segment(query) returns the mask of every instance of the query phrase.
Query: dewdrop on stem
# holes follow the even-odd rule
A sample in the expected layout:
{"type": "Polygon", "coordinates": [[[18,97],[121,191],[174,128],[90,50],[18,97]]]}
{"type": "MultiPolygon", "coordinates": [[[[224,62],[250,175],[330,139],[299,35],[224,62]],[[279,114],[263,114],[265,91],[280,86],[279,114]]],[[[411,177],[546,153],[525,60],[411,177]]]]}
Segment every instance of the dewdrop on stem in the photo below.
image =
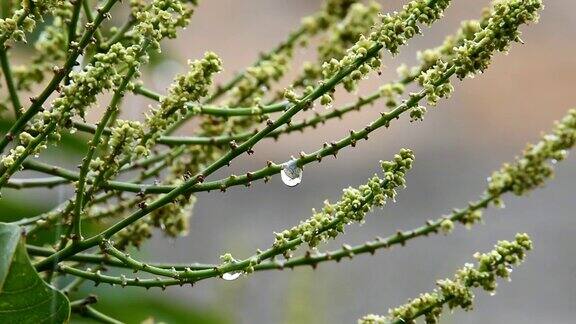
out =
{"type": "Polygon", "coordinates": [[[226,280],[227,281],[232,281],[237,279],[241,276],[242,272],[227,272],[222,275],[222,279],[226,280]]]}
{"type": "Polygon", "coordinates": [[[297,164],[297,159],[292,159],[282,165],[281,174],[281,178],[284,184],[290,187],[294,187],[301,183],[302,179],[302,170],[297,164]]]}

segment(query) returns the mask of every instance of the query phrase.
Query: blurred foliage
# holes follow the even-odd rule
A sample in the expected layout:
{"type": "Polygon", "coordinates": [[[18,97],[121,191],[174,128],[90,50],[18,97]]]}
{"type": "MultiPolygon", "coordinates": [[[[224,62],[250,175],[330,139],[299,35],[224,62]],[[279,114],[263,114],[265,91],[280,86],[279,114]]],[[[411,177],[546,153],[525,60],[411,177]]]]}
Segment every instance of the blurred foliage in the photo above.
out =
{"type": "MultiPolygon", "coordinates": [[[[217,310],[204,309],[191,305],[189,301],[178,302],[174,299],[170,299],[164,298],[167,293],[156,290],[151,290],[144,293],[140,290],[134,290],[127,288],[119,291],[118,289],[107,289],[110,287],[104,287],[98,290],[99,294],[105,294],[106,298],[100,298],[94,308],[128,324],[135,323],[186,323],[209,324],[225,324],[231,322],[217,310]]],[[[72,316],[72,323],[97,323],[88,319],[72,316]]],[[[88,291],[80,296],[85,296],[88,291]]]]}

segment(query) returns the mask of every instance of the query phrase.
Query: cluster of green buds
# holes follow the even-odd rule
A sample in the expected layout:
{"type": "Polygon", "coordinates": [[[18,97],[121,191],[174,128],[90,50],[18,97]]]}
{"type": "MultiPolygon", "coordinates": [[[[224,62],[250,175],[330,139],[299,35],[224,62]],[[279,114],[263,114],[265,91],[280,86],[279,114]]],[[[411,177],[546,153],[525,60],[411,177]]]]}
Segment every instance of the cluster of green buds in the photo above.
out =
{"type": "Polygon", "coordinates": [[[63,1],[61,0],[26,0],[21,3],[22,7],[14,12],[12,16],[0,20],[0,40],[2,40],[2,45],[6,40],[11,39],[18,41],[25,41],[25,33],[33,31],[37,21],[41,20],[44,15],[45,14],[56,7],[59,7],[63,1]]]}
{"type": "Polygon", "coordinates": [[[367,213],[375,206],[383,207],[388,199],[394,199],[396,195],[396,188],[405,186],[405,173],[412,167],[414,156],[411,150],[403,149],[394,156],[394,160],[380,162],[385,175],[381,178],[376,175],[365,184],[357,188],[346,188],[339,202],[332,204],[327,201],[320,212],[313,211],[313,216],[288,230],[276,234],[274,247],[282,247],[293,239],[300,238],[312,248],[319,244],[344,232],[344,226],[353,223],[363,223],[367,213]]]}
{"type": "Polygon", "coordinates": [[[289,69],[293,51],[293,46],[289,46],[280,51],[272,55],[266,59],[261,61],[258,65],[248,68],[245,73],[243,78],[238,83],[230,92],[230,98],[227,103],[230,106],[258,104],[262,96],[268,91],[273,81],[278,81],[289,69]]]}
{"type": "Polygon", "coordinates": [[[372,1],[367,5],[360,3],[356,3],[351,6],[346,16],[339,22],[330,26],[327,30],[327,35],[322,40],[318,48],[318,62],[304,62],[301,74],[292,84],[295,87],[303,87],[301,88],[313,87],[318,79],[322,78],[322,71],[321,64],[332,59],[340,60],[346,54],[346,50],[353,45],[358,40],[360,36],[369,32],[371,27],[376,23],[381,8],[378,3],[372,1]]]}
{"type": "Polygon", "coordinates": [[[456,64],[456,73],[461,79],[470,74],[484,71],[488,66],[491,60],[493,53],[497,51],[504,52],[508,51],[511,43],[521,41],[520,37],[521,33],[517,28],[521,25],[538,21],[539,17],[539,11],[543,9],[543,5],[541,0],[509,0],[505,1],[498,1],[494,3],[491,16],[486,25],[477,36],[477,40],[465,42],[463,46],[457,48],[458,56],[456,64]],[[480,43],[482,46],[480,52],[477,48],[480,43]],[[484,43],[483,39],[491,39],[484,43]]]}
{"type": "Polygon", "coordinates": [[[72,15],[73,6],[70,2],[64,1],[53,9],[53,22],[42,31],[34,45],[37,54],[32,61],[25,65],[16,66],[13,70],[13,74],[15,81],[17,90],[30,90],[33,84],[41,83],[45,79],[45,74],[51,71],[53,66],[60,64],[66,58],[68,41],[66,31],[72,15]]]}
{"type": "Polygon", "coordinates": [[[541,0],[511,0],[495,2],[489,16],[485,16],[478,31],[474,23],[464,32],[468,33],[477,30],[473,39],[466,39],[463,44],[455,48],[455,54],[451,64],[443,61],[437,61],[433,67],[422,73],[419,77],[419,82],[426,92],[427,100],[430,105],[436,105],[440,98],[448,98],[454,90],[447,75],[452,71],[460,78],[471,77],[475,74],[481,73],[487,68],[494,53],[498,51],[507,51],[512,41],[520,41],[518,29],[521,25],[538,21],[538,12],[543,6],[541,0]]]}
{"type": "Polygon", "coordinates": [[[203,97],[207,95],[214,75],[222,70],[222,62],[218,56],[212,52],[207,52],[202,59],[191,61],[189,63],[189,72],[183,75],[177,76],[168,91],[168,95],[162,99],[158,107],[152,110],[146,117],[145,125],[147,129],[147,135],[149,139],[140,149],[148,149],[155,144],[156,139],[163,134],[166,129],[182,118],[186,113],[191,104],[195,103],[203,97]]]}
{"type": "Polygon", "coordinates": [[[139,37],[142,37],[148,40],[153,48],[160,50],[160,40],[165,38],[174,39],[179,28],[183,28],[187,26],[193,12],[191,7],[184,5],[182,2],[174,0],[154,0],[149,10],[135,12],[135,19],[138,22],[133,33],[139,37]]]}
{"type": "Polygon", "coordinates": [[[115,121],[114,127],[112,127],[110,136],[108,141],[102,143],[101,148],[102,152],[107,152],[106,156],[96,158],[91,161],[90,166],[90,173],[94,175],[106,172],[109,177],[117,174],[121,165],[121,157],[130,154],[134,154],[134,148],[140,139],[144,134],[143,128],[141,123],[137,121],[123,120],[120,119],[115,121]]]}
{"type": "Polygon", "coordinates": [[[400,46],[405,44],[411,38],[420,33],[420,29],[419,24],[429,25],[441,17],[444,10],[450,4],[449,0],[430,1],[422,0],[415,0],[404,6],[403,10],[393,15],[388,14],[382,16],[380,24],[374,26],[372,31],[368,37],[361,36],[354,46],[350,47],[345,55],[341,60],[332,59],[322,65],[324,81],[338,74],[343,68],[351,66],[358,60],[365,60],[355,70],[343,79],[344,88],[348,91],[353,91],[357,88],[359,80],[366,78],[369,72],[376,69],[379,69],[382,63],[379,54],[379,50],[384,47],[393,54],[397,54],[400,46]]]}
{"type": "Polygon", "coordinates": [[[478,263],[476,266],[467,263],[464,268],[458,270],[454,278],[437,281],[438,288],[430,293],[425,293],[403,305],[390,310],[388,316],[368,315],[358,321],[359,324],[382,324],[399,323],[414,324],[418,317],[424,316],[427,324],[437,324],[445,304],[451,309],[460,308],[470,311],[474,298],[472,288],[481,288],[493,294],[497,286],[497,278],[503,278],[508,279],[512,271],[511,267],[519,264],[524,260],[526,252],[532,249],[532,242],[527,234],[517,234],[514,241],[499,241],[492,252],[474,255],[478,263]]]}
{"type": "Polygon", "coordinates": [[[375,23],[382,7],[377,3],[372,0],[369,4],[365,5],[361,3],[356,3],[351,6],[347,14],[342,21],[337,24],[332,25],[327,31],[327,38],[318,46],[318,55],[321,60],[326,61],[332,58],[341,58],[346,54],[346,50],[357,41],[362,34],[366,34],[375,23]]]}
{"type": "Polygon", "coordinates": [[[543,136],[540,142],[534,145],[530,144],[524,151],[523,155],[512,164],[504,164],[502,168],[498,171],[493,173],[488,180],[488,187],[487,192],[492,195],[497,195],[506,190],[510,190],[517,195],[521,195],[526,192],[541,185],[549,178],[553,176],[553,167],[549,163],[555,163],[566,158],[568,149],[572,148],[576,142],[576,110],[572,109],[561,121],[557,123],[551,133],[543,136]]]}
{"type": "MultiPolygon", "coordinates": [[[[417,53],[417,58],[420,64],[409,68],[406,64],[402,64],[398,67],[397,72],[402,81],[394,84],[387,84],[380,88],[381,94],[387,100],[386,105],[391,108],[398,106],[398,97],[405,92],[404,84],[418,78],[423,73],[434,67],[439,61],[450,62],[456,56],[456,48],[464,44],[465,41],[474,39],[477,33],[487,22],[491,12],[489,9],[485,9],[480,20],[470,20],[462,22],[460,27],[454,35],[450,35],[446,37],[442,45],[434,48],[424,50],[417,53]]],[[[411,111],[411,120],[421,120],[426,111],[423,106],[418,108],[414,108],[414,112],[411,111]]]]}
{"type": "Polygon", "coordinates": [[[446,76],[446,72],[449,67],[448,63],[441,61],[437,61],[433,67],[425,71],[419,76],[418,80],[425,91],[427,102],[430,106],[436,106],[438,102],[441,98],[448,98],[454,90],[454,88],[450,81],[446,76]]]}

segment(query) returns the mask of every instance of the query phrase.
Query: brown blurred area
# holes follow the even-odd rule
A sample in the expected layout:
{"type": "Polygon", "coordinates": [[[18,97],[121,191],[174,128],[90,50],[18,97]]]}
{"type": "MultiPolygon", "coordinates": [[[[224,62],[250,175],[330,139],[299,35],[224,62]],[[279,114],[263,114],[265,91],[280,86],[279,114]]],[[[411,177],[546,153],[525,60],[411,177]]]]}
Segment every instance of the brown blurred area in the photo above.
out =
{"type": "MultiPolygon", "coordinates": [[[[201,193],[194,213],[191,232],[187,237],[172,241],[158,235],[143,247],[143,256],[149,260],[179,262],[217,262],[218,256],[228,251],[238,259],[251,254],[258,248],[265,248],[273,242],[273,232],[292,226],[310,215],[311,208],[320,208],[324,199],[337,200],[343,187],[360,185],[378,169],[378,161],[389,158],[402,147],[414,149],[416,157],[415,167],[408,176],[407,188],[400,192],[397,202],[371,214],[363,227],[351,226],[345,235],[321,250],[338,247],[343,243],[354,244],[421,225],[428,219],[436,218],[456,207],[463,207],[482,193],[491,172],[520,153],[527,142],[533,142],[570,108],[576,107],[576,2],[569,0],[545,0],[546,7],[539,24],[522,28],[524,44],[515,44],[508,55],[498,54],[487,72],[475,78],[454,82],[456,90],[452,98],[429,110],[423,122],[411,123],[404,117],[372,135],[370,140],[305,169],[302,184],[294,188],[286,188],[277,176],[269,183],[256,182],[249,188],[237,188],[224,192],[201,193]]],[[[528,232],[534,240],[535,248],[524,264],[512,274],[512,282],[502,282],[495,297],[478,290],[475,310],[468,313],[459,310],[445,317],[444,323],[573,323],[576,316],[576,217],[575,213],[576,173],[576,151],[566,161],[558,164],[556,179],[525,197],[505,196],[506,209],[486,211],[485,223],[470,230],[458,227],[452,235],[417,239],[406,246],[336,263],[323,264],[313,272],[311,268],[257,273],[235,281],[213,280],[199,283],[193,287],[172,288],[164,292],[147,291],[140,294],[164,294],[172,302],[216,309],[236,323],[352,323],[367,313],[386,314],[388,309],[433,288],[435,280],[447,277],[472,258],[473,252],[489,250],[498,239],[512,239],[517,232],[528,232]]],[[[255,60],[259,53],[273,47],[298,25],[301,18],[318,10],[321,1],[291,0],[204,0],[198,8],[189,27],[176,40],[167,42],[163,52],[172,58],[145,77],[147,85],[162,93],[174,74],[186,70],[186,60],[198,58],[207,50],[219,53],[226,69],[218,78],[221,83],[255,60]]],[[[311,152],[326,142],[338,139],[376,118],[386,107],[381,102],[358,113],[349,114],[342,121],[332,121],[305,134],[288,135],[277,142],[267,140],[255,147],[256,155],[244,156],[214,177],[249,171],[264,166],[267,160],[282,162],[302,151],[311,152]]],[[[409,43],[397,57],[383,56],[387,68],[381,76],[374,75],[362,83],[359,94],[369,93],[380,85],[395,78],[395,68],[402,62],[415,63],[416,51],[439,45],[445,36],[457,30],[461,20],[477,18],[488,1],[454,0],[443,20],[409,43]]],[[[132,97],[127,101],[129,118],[142,118],[148,100],[132,97]]],[[[294,67],[295,73],[303,61],[315,57],[311,51],[297,51],[294,67]]],[[[384,11],[398,10],[407,0],[380,1],[384,11]]],[[[338,91],[335,106],[347,103],[355,96],[338,91]]],[[[181,133],[190,134],[195,130],[192,124],[181,133]]],[[[288,83],[293,73],[284,79],[279,88],[288,83]]]]}

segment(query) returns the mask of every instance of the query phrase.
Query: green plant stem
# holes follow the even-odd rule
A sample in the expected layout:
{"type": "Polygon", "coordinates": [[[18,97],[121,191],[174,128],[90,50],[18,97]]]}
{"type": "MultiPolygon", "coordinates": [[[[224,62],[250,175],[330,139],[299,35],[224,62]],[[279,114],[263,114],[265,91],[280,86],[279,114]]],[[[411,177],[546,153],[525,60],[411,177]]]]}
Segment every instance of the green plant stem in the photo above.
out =
{"type": "MultiPolygon", "coordinates": [[[[323,253],[314,254],[308,253],[301,257],[294,258],[284,261],[273,260],[259,263],[253,266],[254,271],[279,270],[304,266],[310,266],[314,268],[320,263],[331,261],[338,262],[345,258],[352,258],[357,255],[370,253],[374,254],[376,250],[387,248],[397,245],[405,245],[409,240],[438,232],[443,221],[449,219],[455,222],[461,221],[467,214],[476,210],[488,207],[490,203],[501,196],[487,196],[474,203],[470,203],[466,209],[454,212],[449,216],[444,216],[434,221],[428,221],[425,225],[412,230],[399,232],[386,238],[379,238],[354,247],[345,245],[340,249],[323,253]]],[[[301,238],[295,238],[280,248],[272,248],[236,263],[220,265],[212,268],[193,270],[189,265],[155,264],[154,267],[165,271],[169,270],[171,279],[158,279],[142,280],[96,274],[70,267],[59,267],[62,272],[97,282],[131,286],[154,287],[164,287],[172,285],[181,285],[185,283],[192,283],[200,280],[219,276],[226,272],[243,271],[249,266],[252,260],[257,262],[271,258],[295,247],[302,243],[301,238]]],[[[143,263],[134,260],[125,263],[126,267],[141,270],[143,263]]],[[[337,219],[331,224],[326,226],[323,230],[327,230],[337,224],[337,219]]],[[[118,251],[120,258],[127,258],[118,251]]],[[[88,259],[76,259],[80,262],[88,259]]],[[[160,270],[157,274],[161,275],[160,270]]]]}
{"type": "MultiPolygon", "coordinates": [[[[94,16],[92,10],[90,6],[89,0],[80,0],[82,1],[82,5],[85,16],[88,23],[93,23],[94,21],[94,16]]],[[[95,37],[97,46],[100,47],[103,42],[103,37],[101,32],[100,29],[96,29],[94,36],[95,37]]]]}
{"type": "MultiPolygon", "coordinates": [[[[123,286],[160,287],[164,287],[172,285],[182,285],[186,283],[192,284],[198,281],[210,278],[217,277],[229,272],[242,271],[251,265],[253,261],[257,263],[283,253],[303,243],[302,238],[297,238],[292,240],[280,247],[273,247],[259,254],[235,263],[224,264],[214,268],[194,270],[188,268],[183,271],[179,271],[174,269],[167,270],[158,267],[151,270],[151,267],[124,256],[124,263],[134,269],[146,271],[150,270],[150,274],[161,274],[172,279],[162,279],[158,277],[154,279],[127,278],[123,276],[118,277],[103,275],[99,272],[93,273],[67,266],[58,265],[58,271],[89,279],[97,283],[103,282],[104,283],[117,284],[123,286]]],[[[340,219],[335,219],[318,232],[321,233],[334,227],[340,223],[340,219]]],[[[100,244],[105,243],[103,240],[100,244]]]]}
{"type": "MultiPolygon", "coordinates": [[[[57,72],[39,96],[35,97],[29,109],[25,111],[23,115],[19,118],[16,121],[5,136],[0,139],[0,152],[4,151],[7,146],[14,138],[18,136],[25,126],[27,122],[31,120],[41,109],[44,103],[57,88],[62,80],[67,76],[75,65],[77,59],[84,49],[90,43],[95,32],[100,25],[104,20],[108,13],[117,2],[119,0],[108,0],[100,9],[92,25],[88,28],[85,31],[77,46],[68,57],[62,69],[57,72]]],[[[0,44],[4,43],[0,38],[0,44]]]]}
{"type": "MultiPolygon", "coordinates": [[[[111,257],[109,254],[94,254],[81,253],[71,256],[69,260],[78,262],[96,264],[121,268],[133,268],[122,261],[111,257]]],[[[183,270],[187,268],[194,270],[202,270],[216,267],[218,265],[212,264],[208,264],[194,263],[190,264],[168,263],[145,263],[152,267],[167,269],[176,268],[174,269],[183,270]]],[[[27,245],[27,250],[30,255],[36,256],[47,257],[55,253],[55,250],[31,245],[27,245]]],[[[121,250],[120,253],[124,253],[121,250]]]]}
{"type": "Polygon", "coordinates": [[[272,261],[262,263],[254,267],[254,271],[259,271],[275,269],[292,268],[300,266],[310,266],[315,267],[320,263],[330,261],[335,261],[337,262],[346,257],[351,258],[356,255],[369,253],[372,254],[378,249],[387,248],[397,245],[405,245],[407,241],[418,237],[427,236],[434,233],[438,233],[443,221],[449,219],[454,222],[458,222],[464,219],[467,214],[476,210],[488,208],[489,204],[500,197],[504,192],[500,195],[496,196],[487,196],[473,203],[470,203],[468,207],[462,210],[455,211],[449,216],[444,216],[433,221],[428,221],[425,225],[412,230],[401,231],[386,238],[378,238],[360,245],[351,247],[347,246],[340,249],[324,253],[320,253],[316,255],[308,254],[304,256],[290,259],[284,262],[272,261]]]}
{"type": "Polygon", "coordinates": [[[22,106],[15,86],[7,53],[8,48],[0,44],[0,63],[4,76],[6,84],[12,104],[16,118],[19,118],[22,114],[22,106]]]}
{"type": "Polygon", "coordinates": [[[58,185],[67,184],[70,182],[69,180],[58,176],[53,177],[33,178],[14,179],[10,179],[6,186],[8,188],[18,189],[33,188],[44,187],[51,188],[58,185]]]}
{"type": "MultiPolygon", "coordinates": [[[[352,111],[357,111],[368,104],[372,104],[383,96],[382,91],[375,91],[367,96],[361,97],[355,102],[336,109],[331,109],[328,113],[317,114],[313,118],[296,123],[291,124],[270,133],[266,137],[278,138],[281,134],[287,134],[296,131],[302,131],[309,127],[314,127],[319,124],[335,118],[341,118],[346,114],[352,111]]],[[[254,134],[255,130],[235,134],[210,137],[194,136],[190,137],[180,136],[162,136],[156,141],[160,144],[169,146],[182,145],[205,145],[226,144],[233,140],[238,141],[246,140],[254,134]]],[[[262,107],[228,108],[213,106],[195,106],[197,114],[201,114],[225,117],[238,116],[260,116],[281,111],[287,106],[285,102],[267,105],[262,107]]],[[[85,123],[75,122],[74,125],[78,130],[90,133],[94,133],[96,126],[85,123]]],[[[416,72],[398,82],[404,85],[407,85],[414,81],[417,77],[425,69],[420,69],[416,72]]],[[[150,97],[159,99],[161,95],[150,90],[146,90],[150,97]]]]}
{"type": "Polygon", "coordinates": [[[71,311],[80,315],[84,317],[89,318],[101,323],[112,324],[123,324],[123,322],[117,320],[107,315],[96,310],[92,307],[87,304],[85,300],[79,300],[77,301],[73,301],[70,303],[71,311]]]}
{"type": "MultiPolygon", "coordinates": [[[[311,266],[315,267],[319,263],[331,261],[339,261],[343,258],[361,254],[372,253],[379,249],[391,247],[395,245],[404,245],[410,240],[416,238],[433,234],[438,232],[441,226],[442,222],[448,219],[454,222],[462,222],[467,215],[477,210],[488,208],[492,202],[499,199],[505,194],[511,191],[505,188],[500,194],[491,196],[489,195],[483,197],[478,201],[469,203],[466,208],[459,210],[453,210],[451,214],[447,216],[443,216],[433,221],[427,221],[425,225],[412,230],[401,231],[386,238],[380,238],[352,247],[348,247],[324,253],[320,253],[316,255],[308,254],[301,257],[292,258],[284,262],[274,261],[263,262],[253,267],[255,271],[260,271],[277,269],[292,268],[302,266],[311,266]]],[[[70,261],[74,261],[101,264],[117,267],[132,268],[124,262],[112,259],[105,255],[85,254],[77,254],[69,258],[70,261]]],[[[217,265],[183,264],[148,263],[149,265],[157,268],[183,270],[187,268],[195,270],[203,270],[217,267],[217,265]]],[[[37,256],[49,256],[55,252],[53,250],[32,246],[28,246],[28,253],[37,256]]]]}
{"type": "MultiPolygon", "coordinates": [[[[76,34],[80,16],[80,13],[82,9],[82,6],[83,0],[76,0],[73,4],[73,11],[71,19],[68,28],[68,50],[69,52],[72,48],[70,45],[74,42],[75,42],[77,36],[76,34]]],[[[69,83],[70,79],[69,75],[67,75],[65,79],[65,84],[69,83]]]]}
{"type": "MultiPolygon", "coordinates": [[[[397,119],[400,115],[413,107],[421,100],[425,97],[425,92],[421,91],[413,96],[407,101],[391,111],[387,113],[382,113],[381,117],[360,131],[358,132],[353,132],[348,136],[336,142],[333,142],[314,152],[309,154],[305,154],[297,159],[298,166],[302,167],[315,161],[320,160],[324,157],[337,154],[338,151],[345,147],[355,145],[359,140],[364,139],[372,132],[381,127],[388,125],[392,120],[397,119]]],[[[280,165],[273,164],[264,168],[242,175],[215,181],[200,183],[196,183],[188,188],[188,192],[197,192],[224,189],[232,186],[248,184],[249,182],[266,178],[279,173],[282,168],[280,165]]],[[[103,186],[106,188],[132,192],[155,193],[168,193],[179,188],[179,187],[164,185],[157,186],[153,185],[138,184],[115,181],[109,181],[103,186]]],[[[58,167],[49,166],[38,162],[27,161],[26,167],[42,171],[49,174],[62,176],[74,181],[78,178],[74,172],[58,167]]],[[[450,68],[447,72],[445,79],[448,79],[454,72],[454,68],[450,68]]]]}

